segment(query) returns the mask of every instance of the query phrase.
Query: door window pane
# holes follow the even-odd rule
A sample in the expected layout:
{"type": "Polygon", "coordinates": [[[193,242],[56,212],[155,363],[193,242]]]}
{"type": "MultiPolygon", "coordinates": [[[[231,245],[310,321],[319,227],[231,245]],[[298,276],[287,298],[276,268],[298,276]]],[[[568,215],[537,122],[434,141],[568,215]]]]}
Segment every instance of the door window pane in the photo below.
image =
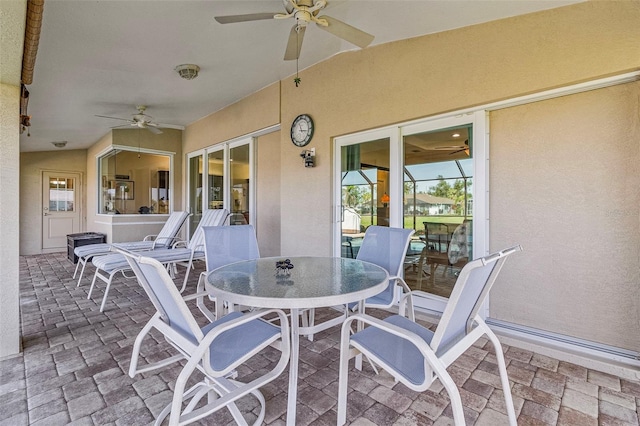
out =
{"type": "Polygon", "coordinates": [[[74,211],[75,205],[75,200],[74,179],[69,179],[54,177],[49,177],[49,211],[56,211],[60,212],[65,211],[74,211]]]}
{"type": "Polygon", "coordinates": [[[356,257],[366,228],[371,225],[389,226],[389,173],[390,143],[389,138],[382,139],[341,147],[341,179],[342,229],[341,233],[342,247],[341,256],[346,257],[356,257]]]}
{"type": "Polygon", "coordinates": [[[203,155],[199,155],[189,158],[189,210],[191,214],[189,217],[189,231],[191,237],[196,229],[202,215],[203,207],[202,192],[203,178],[203,155]]]}
{"type": "Polygon", "coordinates": [[[224,150],[220,150],[208,153],[208,199],[209,209],[222,209],[224,205],[224,150]]]}
{"type": "Polygon", "coordinates": [[[404,136],[404,227],[415,229],[417,238],[412,241],[408,251],[408,259],[412,267],[408,269],[405,278],[410,285],[444,297],[449,297],[459,271],[472,257],[472,233],[473,205],[472,193],[473,175],[472,144],[472,126],[464,126],[404,136]]]}
{"type": "Polygon", "coordinates": [[[250,165],[249,161],[250,147],[249,143],[229,149],[230,159],[229,165],[231,184],[231,206],[230,225],[236,225],[245,224],[249,223],[250,203],[249,193],[250,185],[250,165]]]}

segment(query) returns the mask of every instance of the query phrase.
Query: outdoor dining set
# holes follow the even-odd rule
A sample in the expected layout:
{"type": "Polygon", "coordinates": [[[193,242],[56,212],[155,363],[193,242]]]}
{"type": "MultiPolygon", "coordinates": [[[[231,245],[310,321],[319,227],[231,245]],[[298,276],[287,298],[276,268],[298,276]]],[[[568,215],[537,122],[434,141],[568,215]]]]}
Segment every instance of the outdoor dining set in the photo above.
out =
{"type": "Polygon", "coordinates": [[[481,337],[487,338],[494,346],[509,425],[517,424],[501,343],[483,320],[481,308],[507,257],[521,250],[520,246],[510,247],[470,261],[462,268],[437,326],[432,331],[415,321],[414,301],[427,294],[409,288],[403,277],[406,255],[414,230],[369,225],[355,258],[310,256],[260,257],[255,230],[252,225],[227,225],[228,210],[204,210],[196,229],[188,242],[179,241],[178,234],[189,215],[185,212],[173,212],[158,235],[137,242],[87,245],[74,249],[79,261],[74,275],[80,287],[88,262],[95,267],[88,298],[98,289],[99,281],[106,283],[100,309],[108,309],[107,300],[114,276],[120,273],[135,280],[144,290],[156,311],[139,333],[133,344],[128,376],[133,377],[182,361],[183,366],[175,383],[172,402],[155,418],[158,425],[168,418],[171,425],[186,424],[203,419],[225,407],[238,424],[248,424],[239,399],[254,398],[261,406],[254,424],[263,424],[267,403],[259,389],[278,378],[289,367],[286,424],[296,425],[301,337],[312,340],[316,334],[333,327],[341,327],[336,424],[341,425],[349,421],[347,408],[350,402],[349,370],[368,362],[375,371],[382,369],[413,391],[423,392],[438,379],[449,396],[455,425],[466,424],[460,393],[447,368],[481,337]],[[147,363],[145,353],[153,352],[153,346],[145,343],[151,332],[160,333],[176,351],[166,358],[147,363]],[[256,376],[242,377],[242,365],[256,355],[268,351],[273,362],[256,376]],[[194,261],[204,261],[205,271],[200,274],[195,290],[186,285],[194,261]],[[318,308],[330,308],[335,315],[318,323],[315,314],[318,308]],[[384,319],[368,315],[365,310],[380,309],[390,312],[384,319]],[[206,324],[196,320],[193,313],[195,307],[203,314],[206,324]],[[177,266],[185,266],[184,278],[177,283],[177,266]]]}

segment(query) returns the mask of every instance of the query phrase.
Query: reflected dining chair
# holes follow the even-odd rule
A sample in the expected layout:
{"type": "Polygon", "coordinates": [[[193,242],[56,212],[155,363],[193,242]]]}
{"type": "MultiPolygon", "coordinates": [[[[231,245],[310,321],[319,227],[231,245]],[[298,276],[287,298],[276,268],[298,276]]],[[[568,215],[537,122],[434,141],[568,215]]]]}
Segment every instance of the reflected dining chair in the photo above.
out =
{"type": "Polygon", "coordinates": [[[507,257],[520,250],[521,246],[514,246],[467,263],[461,271],[437,327],[434,332],[403,316],[393,315],[382,320],[363,314],[357,314],[348,318],[343,325],[341,335],[337,424],[342,426],[346,421],[349,359],[363,354],[413,391],[421,392],[427,390],[435,380],[439,379],[450,397],[455,425],[464,425],[465,421],[460,393],[446,369],[450,365],[482,336],[487,335],[494,346],[510,426],[516,425],[516,417],[504,358],[500,342],[481,317],[479,312],[507,257]],[[352,321],[362,322],[368,326],[355,334],[351,334],[352,321]]]}
{"type": "MultiPolygon", "coordinates": [[[[129,371],[130,378],[182,360],[187,361],[176,380],[171,403],[159,415],[154,424],[160,425],[168,415],[170,425],[187,424],[201,419],[227,406],[237,424],[248,424],[236,404],[239,399],[251,394],[259,401],[261,407],[254,424],[262,424],[265,414],[265,399],[258,389],[274,380],[285,370],[290,354],[289,330],[286,316],[281,310],[273,309],[247,313],[233,312],[203,327],[199,326],[173,282],[165,266],[155,259],[145,257],[143,253],[116,249],[127,261],[157,311],[138,334],[134,343],[129,371]],[[153,328],[161,333],[169,344],[176,349],[177,354],[153,363],[139,366],[142,342],[153,328]],[[251,381],[246,384],[230,378],[237,374],[238,368],[269,347],[275,347],[281,354],[272,368],[262,368],[250,374],[251,381]],[[198,369],[198,382],[186,390],[187,382],[198,369]],[[277,315],[279,326],[266,321],[263,317],[277,315]]],[[[269,360],[273,355],[273,351],[269,350],[269,360]]]]}
{"type": "MultiPolygon", "coordinates": [[[[157,235],[147,235],[140,241],[117,243],[122,247],[128,250],[135,251],[152,250],[160,248],[168,248],[178,240],[177,235],[190,213],[183,211],[174,211],[169,217],[162,228],[157,235]]],[[[74,253],[78,258],[78,262],[75,269],[73,277],[75,280],[79,267],[82,265],[79,276],[77,286],[79,286],[87,263],[95,256],[109,254],[111,251],[112,244],[104,243],[92,244],[74,248],[74,253]]]]}
{"type": "MultiPolygon", "coordinates": [[[[222,226],[228,216],[228,211],[224,209],[210,209],[204,211],[196,229],[188,242],[177,242],[170,248],[163,248],[144,252],[145,256],[154,258],[169,268],[180,265],[185,267],[185,275],[180,292],[185,290],[191,268],[194,260],[200,260],[205,258],[204,249],[204,238],[201,227],[210,226],[222,226]]],[[[105,291],[99,312],[103,312],[107,298],[114,276],[118,273],[122,273],[126,277],[125,273],[131,270],[127,261],[119,252],[107,255],[94,257],[92,262],[96,269],[94,276],[87,298],[90,299],[94,287],[98,278],[106,283],[105,291]]],[[[114,244],[115,249],[120,244],[114,244]]]]}
{"type": "Polygon", "coordinates": [[[215,303],[215,299],[205,294],[205,282],[208,273],[217,268],[232,263],[244,260],[251,260],[260,258],[255,230],[253,225],[235,225],[233,226],[219,226],[203,227],[205,259],[206,265],[206,270],[200,274],[196,292],[197,305],[200,310],[210,321],[214,320],[216,316],[204,303],[206,298],[215,303]]]}

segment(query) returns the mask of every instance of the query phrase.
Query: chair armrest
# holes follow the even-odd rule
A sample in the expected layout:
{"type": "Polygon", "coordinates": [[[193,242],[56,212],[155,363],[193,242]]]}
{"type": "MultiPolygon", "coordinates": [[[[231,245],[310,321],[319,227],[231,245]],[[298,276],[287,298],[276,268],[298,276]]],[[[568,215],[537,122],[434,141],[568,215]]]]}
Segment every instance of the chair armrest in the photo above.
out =
{"type": "Polygon", "coordinates": [[[351,331],[351,323],[354,321],[359,321],[374,327],[390,333],[402,338],[410,342],[417,347],[420,352],[432,361],[437,359],[435,354],[431,347],[418,335],[410,331],[366,314],[356,314],[347,318],[344,322],[342,328],[342,336],[349,336],[351,331]]]}
{"type": "Polygon", "coordinates": [[[172,248],[175,248],[183,246],[186,247],[188,244],[188,242],[183,240],[178,240],[180,241],[176,241],[172,246],[172,248]]]}
{"type": "Polygon", "coordinates": [[[148,235],[144,237],[142,241],[154,241],[157,236],[158,235],[148,235]]]}
{"type": "Polygon", "coordinates": [[[158,237],[153,240],[153,242],[152,249],[156,249],[156,244],[163,242],[164,245],[168,245],[170,242],[178,240],[179,241],[180,240],[179,237],[158,237]]]}

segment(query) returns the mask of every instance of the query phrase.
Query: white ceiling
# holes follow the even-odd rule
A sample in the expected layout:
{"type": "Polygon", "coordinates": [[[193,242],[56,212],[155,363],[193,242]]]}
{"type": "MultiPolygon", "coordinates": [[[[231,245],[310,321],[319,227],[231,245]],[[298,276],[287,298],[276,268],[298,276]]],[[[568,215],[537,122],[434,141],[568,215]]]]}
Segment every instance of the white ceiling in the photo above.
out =
{"type": "MultiPolygon", "coordinates": [[[[156,122],[186,125],[225,107],[278,80],[292,77],[296,69],[295,61],[284,61],[283,56],[292,20],[267,20],[223,25],[216,22],[213,16],[265,12],[280,12],[284,10],[282,0],[242,1],[147,0],[125,1],[108,0],[100,1],[47,0],[44,6],[43,25],[29,101],[28,112],[31,117],[30,138],[25,131],[21,136],[21,152],[54,150],[51,141],[69,141],[65,149],[88,148],[113,127],[124,122],[95,117],[101,115],[129,118],[136,113],[135,106],[143,104],[156,122]],[[184,62],[201,66],[200,76],[191,81],[180,78],[173,69],[184,62]]],[[[366,0],[330,1],[323,13],[346,22],[375,36],[374,45],[575,3],[582,0],[444,0],[366,0]]],[[[299,67],[303,69],[343,51],[351,50],[356,47],[310,25],[306,32],[299,67]]]]}

